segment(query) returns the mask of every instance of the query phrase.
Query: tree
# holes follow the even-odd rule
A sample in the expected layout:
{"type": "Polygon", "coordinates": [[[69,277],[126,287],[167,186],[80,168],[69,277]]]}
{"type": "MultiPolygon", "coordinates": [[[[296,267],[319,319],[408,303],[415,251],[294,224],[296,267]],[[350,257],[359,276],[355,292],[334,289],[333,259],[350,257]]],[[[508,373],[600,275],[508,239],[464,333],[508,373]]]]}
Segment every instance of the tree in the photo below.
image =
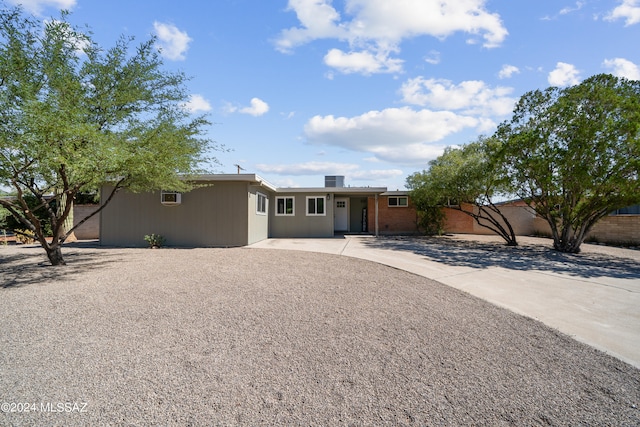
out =
{"type": "Polygon", "coordinates": [[[0,14],[0,185],[13,188],[15,199],[1,199],[0,204],[27,229],[32,231],[53,265],[65,264],[60,247],[74,229],[63,227],[70,215],[74,197],[82,192],[91,192],[106,182],[113,183],[113,190],[101,206],[106,206],[117,191],[124,188],[134,191],[162,189],[187,190],[190,184],[183,177],[196,172],[211,142],[202,135],[208,122],[203,116],[191,117],[183,106],[187,98],[184,75],[163,70],[163,64],[152,39],[142,43],[131,53],[132,38],[120,38],[111,49],[104,50],[93,41],[88,30],[83,32],[67,22],[68,13],[62,11],[60,19],[41,22],[24,14],[20,8],[3,8],[0,14]],[[53,238],[49,242],[36,211],[43,211],[51,224],[53,238]],[[30,207],[27,201],[30,194],[37,204],[30,207]]]}
{"type": "Polygon", "coordinates": [[[614,210],[640,202],[639,174],[640,168],[640,82],[603,74],[592,77],[575,86],[562,89],[553,87],[524,94],[515,107],[513,118],[499,126],[496,136],[502,143],[500,158],[505,167],[505,174],[519,194],[550,226],[556,251],[578,253],[586,235],[596,222],[614,210]]]}
{"type": "Polygon", "coordinates": [[[407,178],[407,184],[414,202],[420,211],[425,211],[434,207],[449,207],[470,216],[481,226],[494,232],[503,238],[508,246],[516,246],[517,242],[513,227],[492,200],[495,196],[509,193],[508,189],[498,173],[498,168],[490,155],[496,143],[494,139],[481,137],[476,141],[459,148],[448,147],[442,155],[429,163],[428,170],[415,173],[407,178]]]}

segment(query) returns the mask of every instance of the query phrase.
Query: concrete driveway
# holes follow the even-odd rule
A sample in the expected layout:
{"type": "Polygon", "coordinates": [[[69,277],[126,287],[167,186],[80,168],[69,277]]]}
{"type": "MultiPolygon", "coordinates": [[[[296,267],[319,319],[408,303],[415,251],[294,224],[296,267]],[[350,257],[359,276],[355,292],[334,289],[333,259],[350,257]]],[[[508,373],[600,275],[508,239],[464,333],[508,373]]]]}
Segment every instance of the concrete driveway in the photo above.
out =
{"type": "Polygon", "coordinates": [[[547,239],[519,237],[520,247],[507,249],[495,236],[456,235],[447,237],[430,238],[350,236],[324,239],[267,239],[250,247],[329,253],[369,260],[417,274],[461,290],[520,314],[539,320],[547,325],[633,365],[640,368],[640,251],[584,244],[582,253],[577,255],[560,254],[550,249],[551,241],[547,239]]]}

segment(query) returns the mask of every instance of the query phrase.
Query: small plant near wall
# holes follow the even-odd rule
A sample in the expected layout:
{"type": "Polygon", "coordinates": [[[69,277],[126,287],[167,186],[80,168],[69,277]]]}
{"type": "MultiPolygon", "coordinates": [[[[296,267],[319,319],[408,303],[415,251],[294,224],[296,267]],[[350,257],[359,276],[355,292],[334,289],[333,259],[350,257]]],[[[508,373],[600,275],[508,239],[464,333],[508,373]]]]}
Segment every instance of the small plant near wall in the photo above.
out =
{"type": "Polygon", "coordinates": [[[153,233],[155,234],[145,235],[143,240],[147,241],[148,244],[150,248],[158,248],[162,247],[165,242],[165,238],[161,235],[157,234],[153,233]]]}
{"type": "Polygon", "coordinates": [[[17,241],[23,244],[31,244],[35,242],[35,237],[34,233],[30,230],[23,229],[21,230],[15,230],[16,238],[17,241]]]}

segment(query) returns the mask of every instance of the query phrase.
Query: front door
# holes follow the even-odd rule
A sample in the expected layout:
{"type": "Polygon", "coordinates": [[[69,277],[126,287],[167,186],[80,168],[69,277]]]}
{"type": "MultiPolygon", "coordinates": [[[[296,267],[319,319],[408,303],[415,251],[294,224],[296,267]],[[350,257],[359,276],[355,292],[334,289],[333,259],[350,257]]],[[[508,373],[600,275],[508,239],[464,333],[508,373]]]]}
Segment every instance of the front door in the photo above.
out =
{"type": "Polygon", "coordinates": [[[348,231],[348,218],[349,220],[348,198],[335,197],[334,222],[334,231],[348,231]]]}

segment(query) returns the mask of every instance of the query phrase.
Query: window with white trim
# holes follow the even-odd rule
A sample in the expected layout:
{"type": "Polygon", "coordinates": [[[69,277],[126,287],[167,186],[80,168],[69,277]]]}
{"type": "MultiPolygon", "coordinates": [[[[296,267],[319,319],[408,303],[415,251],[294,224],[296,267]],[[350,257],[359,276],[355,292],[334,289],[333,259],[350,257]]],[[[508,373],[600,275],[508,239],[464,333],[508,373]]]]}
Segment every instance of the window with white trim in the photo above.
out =
{"type": "Polygon", "coordinates": [[[325,207],[325,196],[315,197],[308,197],[306,198],[307,202],[307,216],[326,216],[325,207]]]}
{"type": "Polygon", "coordinates": [[[257,202],[256,211],[257,214],[266,215],[267,213],[267,196],[264,194],[257,192],[256,194],[257,198],[257,202]]]}
{"type": "Polygon", "coordinates": [[[408,197],[406,196],[392,196],[388,197],[388,206],[391,207],[407,207],[408,205],[408,197]]]}
{"type": "Polygon", "coordinates": [[[295,197],[276,197],[276,216],[295,216],[295,197]]]}

